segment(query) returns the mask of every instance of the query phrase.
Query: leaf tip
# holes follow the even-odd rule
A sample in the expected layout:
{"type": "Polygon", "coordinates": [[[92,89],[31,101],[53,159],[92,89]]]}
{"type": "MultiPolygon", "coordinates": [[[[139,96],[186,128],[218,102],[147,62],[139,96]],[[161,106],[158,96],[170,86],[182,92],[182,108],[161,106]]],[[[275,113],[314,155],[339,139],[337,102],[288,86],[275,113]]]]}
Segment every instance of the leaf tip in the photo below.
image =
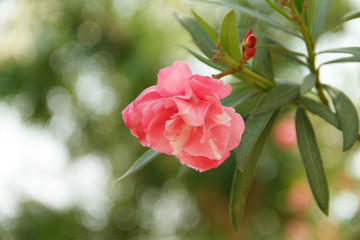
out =
{"type": "Polygon", "coordinates": [[[326,216],[328,217],[329,215],[329,208],[328,204],[323,208],[321,209],[326,216]]]}
{"type": "Polygon", "coordinates": [[[345,152],[349,150],[354,144],[355,142],[352,144],[346,144],[344,141],[343,143],[343,147],[342,151],[345,152]]]}
{"type": "Polygon", "coordinates": [[[124,178],[122,177],[118,178],[117,180],[113,181],[113,184],[115,184],[119,182],[124,178]]]}
{"type": "Polygon", "coordinates": [[[117,183],[121,181],[128,176],[128,172],[127,172],[124,174],[119,178],[114,181],[113,180],[113,184],[117,183]]]}

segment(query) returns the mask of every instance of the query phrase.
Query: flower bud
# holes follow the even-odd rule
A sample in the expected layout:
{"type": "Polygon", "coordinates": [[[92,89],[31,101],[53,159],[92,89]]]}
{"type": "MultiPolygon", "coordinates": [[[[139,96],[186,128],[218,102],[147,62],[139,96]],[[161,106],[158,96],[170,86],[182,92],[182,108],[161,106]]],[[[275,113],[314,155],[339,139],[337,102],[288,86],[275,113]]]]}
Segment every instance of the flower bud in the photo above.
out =
{"type": "Polygon", "coordinates": [[[253,57],[255,55],[256,49],[257,48],[248,48],[248,49],[244,51],[243,56],[244,60],[246,61],[253,57]]]}
{"type": "Polygon", "coordinates": [[[257,39],[256,38],[252,33],[252,28],[246,35],[243,41],[243,47],[242,45],[243,51],[243,53],[246,49],[250,48],[254,48],[256,44],[257,39]]]}
{"type": "Polygon", "coordinates": [[[243,53],[242,57],[242,61],[243,63],[247,63],[247,59],[248,60],[253,57],[256,51],[255,45],[256,45],[257,38],[252,34],[252,29],[248,31],[248,32],[245,36],[242,45],[242,53],[243,53]]]}

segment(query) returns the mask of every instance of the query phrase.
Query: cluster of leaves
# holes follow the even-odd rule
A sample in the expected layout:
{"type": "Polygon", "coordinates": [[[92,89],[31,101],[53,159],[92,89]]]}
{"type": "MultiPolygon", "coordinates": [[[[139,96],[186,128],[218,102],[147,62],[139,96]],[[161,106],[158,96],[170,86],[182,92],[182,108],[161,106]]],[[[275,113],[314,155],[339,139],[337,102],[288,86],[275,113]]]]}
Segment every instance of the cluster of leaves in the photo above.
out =
{"type": "MultiPolygon", "coordinates": [[[[307,114],[308,111],[319,116],[343,133],[343,151],[349,150],[354,144],[358,138],[359,128],[359,120],[357,110],[349,98],[342,92],[334,87],[322,84],[319,78],[319,70],[323,65],[335,63],[360,61],[360,47],[354,47],[331,49],[320,52],[315,52],[316,41],[323,33],[347,21],[360,17],[359,11],[346,17],[335,26],[326,26],[332,2],[328,0],[307,1],[303,0],[282,0],[279,5],[270,0],[266,0],[269,6],[287,20],[286,24],[273,19],[269,15],[245,6],[219,1],[210,1],[211,3],[225,5],[232,8],[223,19],[220,30],[216,31],[203,19],[193,11],[194,18],[185,18],[177,17],[180,22],[191,35],[193,40],[202,53],[200,54],[186,48],[191,54],[204,63],[223,72],[217,76],[221,77],[230,73],[242,84],[242,88],[223,101],[224,106],[236,107],[256,99],[257,104],[245,117],[246,128],[239,146],[236,150],[237,167],[234,173],[230,207],[231,219],[236,231],[242,220],[246,201],[253,180],[256,165],[267,138],[282,108],[286,106],[297,106],[295,119],[298,145],[305,168],[308,180],[315,199],[320,209],[327,215],[329,203],[329,193],[327,181],[320,152],[312,125],[307,114]],[[256,21],[265,23],[276,29],[284,32],[302,40],[306,46],[307,52],[303,53],[293,51],[287,48],[280,42],[256,29],[259,40],[258,50],[253,61],[245,67],[241,62],[240,41],[248,29],[239,28],[235,10],[251,17],[256,21]],[[308,67],[309,73],[300,84],[290,81],[278,81],[274,75],[274,66],[271,58],[272,54],[279,54],[300,65],[308,67]],[[316,56],[324,53],[347,53],[353,56],[333,60],[324,63],[319,66],[315,65],[316,56]]],[[[132,174],[156,157],[158,153],[150,149],[141,156],[133,165],[119,180],[132,174]]]]}

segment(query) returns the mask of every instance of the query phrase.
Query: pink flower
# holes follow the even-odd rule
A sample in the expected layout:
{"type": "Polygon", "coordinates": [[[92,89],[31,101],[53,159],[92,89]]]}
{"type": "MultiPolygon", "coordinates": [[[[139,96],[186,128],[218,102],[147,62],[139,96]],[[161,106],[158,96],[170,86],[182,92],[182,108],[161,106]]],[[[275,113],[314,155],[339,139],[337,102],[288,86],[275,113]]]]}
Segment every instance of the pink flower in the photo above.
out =
{"type": "Polygon", "coordinates": [[[146,89],[128,106],[122,112],[125,125],[130,128],[132,134],[137,137],[142,145],[150,147],[159,152],[176,156],[184,164],[192,168],[202,171],[217,167],[229,157],[230,151],[239,145],[245,126],[242,118],[233,108],[221,106],[220,100],[231,93],[231,85],[224,85],[223,81],[204,76],[192,75],[191,70],[185,62],[177,61],[173,65],[163,69],[158,74],[158,81],[156,86],[152,86],[146,89]]]}
{"type": "Polygon", "coordinates": [[[274,140],[278,147],[284,150],[292,150],[297,144],[297,138],[296,134],[295,121],[292,119],[288,118],[284,118],[277,123],[274,129],[273,134],[274,140]]]}

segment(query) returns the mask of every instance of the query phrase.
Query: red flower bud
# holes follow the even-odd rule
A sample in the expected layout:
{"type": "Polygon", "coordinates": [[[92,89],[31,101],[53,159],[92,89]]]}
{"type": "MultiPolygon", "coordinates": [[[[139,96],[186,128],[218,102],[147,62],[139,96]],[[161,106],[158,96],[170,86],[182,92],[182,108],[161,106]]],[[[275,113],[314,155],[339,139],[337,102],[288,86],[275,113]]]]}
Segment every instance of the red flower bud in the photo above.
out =
{"type": "Polygon", "coordinates": [[[246,50],[245,51],[243,54],[245,62],[246,61],[253,57],[255,55],[256,49],[257,48],[249,48],[246,50]]]}
{"type": "Polygon", "coordinates": [[[247,39],[251,34],[252,36],[252,31],[254,30],[250,29],[246,35],[245,34],[244,40],[247,39]]]}
{"type": "Polygon", "coordinates": [[[256,44],[257,38],[252,34],[252,30],[253,29],[249,30],[247,34],[245,36],[243,41],[243,45],[242,47],[243,49],[243,53],[246,49],[250,48],[254,48],[256,44]]]}
{"type": "Polygon", "coordinates": [[[256,39],[257,40],[255,36],[251,34],[247,39],[246,42],[246,46],[250,48],[251,48],[255,47],[256,43],[256,39]]]}

